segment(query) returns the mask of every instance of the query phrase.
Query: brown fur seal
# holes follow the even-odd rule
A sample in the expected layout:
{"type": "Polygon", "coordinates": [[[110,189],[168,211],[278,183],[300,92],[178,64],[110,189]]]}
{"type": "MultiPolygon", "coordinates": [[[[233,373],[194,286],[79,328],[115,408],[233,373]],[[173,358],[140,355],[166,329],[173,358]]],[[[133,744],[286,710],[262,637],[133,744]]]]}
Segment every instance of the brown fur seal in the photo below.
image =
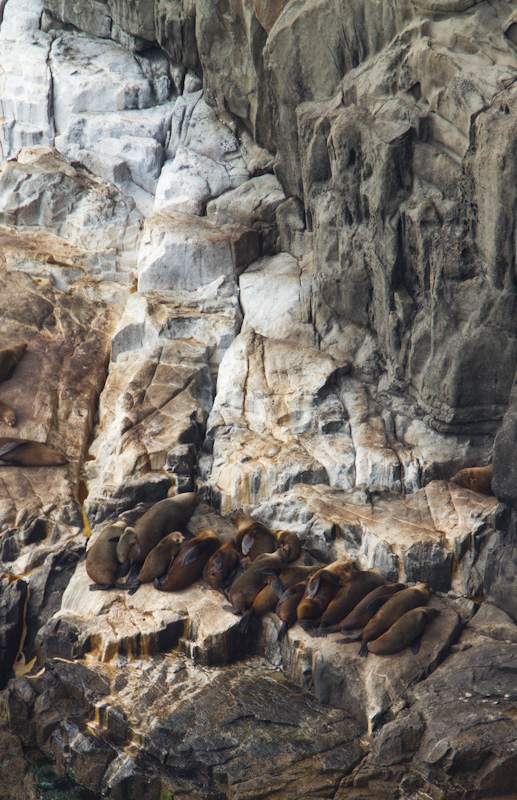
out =
{"type": "Polygon", "coordinates": [[[493,469],[492,464],[484,467],[474,467],[463,469],[458,472],[450,478],[450,482],[467,489],[487,495],[493,495],[492,487],[493,469]]]}
{"type": "MultiPolygon", "coordinates": [[[[256,596],[250,608],[244,613],[238,626],[238,631],[246,633],[252,620],[275,610],[279,596],[292,585],[302,580],[307,580],[318,569],[318,565],[311,566],[295,565],[286,565],[278,574],[273,570],[267,567],[259,567],[256,572],[271,576],[267,578],[267,584],[256,596]]],[[[280,548],[277,552],[278,556],[284,548],[280,548]]]]}
{"type": "Polygon", "coordinates": [[[209,527],[198,530],[195,537],[183,544],[163,580],[155,580],[154,586],[161,591],[178,591],[188,587],[202,576],[204,567],[208,559],[221,546],[221,540],[215,531],[209,527]]]}
{"type": "Polygon", "coordinates": [[[167,572],[172,560],[178,553],[185,538],[179,531],[175,531],[163,538],[151,551],[146,558],[142,567],[137,577],[138,583],[144,583],[153,582],[156,578],[160,578],[167,572]]]}
{"type": "Polygon", "coordinates": [[[353,571],[353,564],[349,559],[333,562],[333,563],[317,571],[309,581],[302,599],[297,609],[297,619],[306,626],[314,623],[315,620],[319,620],[329,604],[345,581],[349,578],[353,571]]]}
{"type": "Polygon", "coordinates": [[[416,607],[426,604],[430,595],[429,585],[425,583],[419,583],[412,587],[404,589],[390,597],[382,606],[367,624],[363,630],[361,636],[362,644],[358,653],[365,658],[368,654],[367,645],[369,641],[376,639],[384,633],[404,614],[408,611],[416,607]]]}
{"type": "Polygon", "coordinates": [[[237,533],[235,539],[238,550],[242,554],[241,563],[247,567],[260,555],[264,553],[273,553],[277,548],[276,538],[270,530],[259,521],[250,515],[244,512],[240,512],[231,516],[231,521],[237,528],[237,533]]]}
{"type": "Polygon", "coordinates": [[[300,540],[296,533],[284,530],[275,530],[271,532],[276,536],[278,548],[286,548],[289,556],[288,561],[293,562],[301,555],[302,547],[300,540]]]}
{"type": "Polygon", "coordinates": [[[0,401],[0,420],[12,427],[14,427],[17,421],[15,412],[13,410],[8,404],[1,400],[0,401]]]}
{"type": "Polygon", "coordinates": [[[0,466],[58,466],[67,464],[68,460],[63,454],[50,448],[44,443],[26,439],[17,439],[9,437],[0,437],[0,466]]]}
{"type": "Polygon", "coordinates": [[[304,594],[308,580],[308,578],[286,589],[278,600],[275,610],[282,623],[277,635],[277,641],[283,641],[289,628],[293,626],[297,620],[297,608],[304,594]]]}
{"type": "Polygon", "coordinates": [[[256,597],[266,584],[270,574],[275,574],[287,565],[287,554],[281,549],[272,554],[265,553],[258,556],[246,571],[235,580],[231,587],[228,597],[237,614],[242,614],[251,607],[256,597]]]}
{"type": "Polygon", "coordinates": [[[203,571],[203,578],[211,587],[217,590],[224,588],[230,584],[234,577],[239,565],[239,555],[235,541],[233,539],[226,542],[220,547],[216,551],[209,559],[206,564],[203,571]]]}
{"type": "Polygon", "coordinates": [[[351,630],[365,627],[381,605],[385,603],[392,595],[406,588],[405,584],[399,583],[391,583],[382,585],[368,593],[356,606],[346,618],[342,620],[340,627],[341,631],[351,630]],[[382,599],[380,605],[373,602],[380,598],[382,599]]]}
{"type": "Polygon", "coordinates": [[[0,349],[0,381],[5,380],[21,359],[27,348],[27,343],[13,345],[0,349]]]}
{"type": "Polygon", "coordinates": [[[120,540],[117,553],[120,562],[132,567],[128,581],[128,588],[133,588],[136,571],[145,560],[151,551],[164,537],[173,532],[186,523],[190,518],[201,499],[196,493],[184,493],[157,502],[140,517],[132,528],[127,528],[120,540]]]}
{"type": "Polygon", "coordinates": [[[116,556],[117,544],[127,524],[125,520],[120,520],[103,528],[99,535],[87,550],[86,557],[86,573],[95,582],[89,586],[90,590],[103,590],[108,589],[116,585],[116,573],[121,564],[116,556]]]}
{"type": "Polygon", "coordinates": [[[368,593],[385,583],[379,570],[375,569],[357,571],[350,576],[331,601],[322,615],[320,623],[320,627],[324,628],[337,625],[345,618],[368,593]]]}
{"type": "Polygon", "coordinates": [[[420,637],[427,624],[440,613],[435,607],[415,607],[404,614],[383,634],[367,644],[368,651],[377,655],[389,655],[397,653],[410,645],[413,653],[417,653],[420,646],[420,637]]]}

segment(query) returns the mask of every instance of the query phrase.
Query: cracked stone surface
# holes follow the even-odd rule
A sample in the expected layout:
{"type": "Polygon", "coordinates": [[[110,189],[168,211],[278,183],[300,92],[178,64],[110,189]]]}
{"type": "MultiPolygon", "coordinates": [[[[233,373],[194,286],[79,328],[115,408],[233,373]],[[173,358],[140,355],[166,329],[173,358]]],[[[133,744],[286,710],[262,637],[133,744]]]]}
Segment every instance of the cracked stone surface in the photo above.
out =
{"type": "Polygon", "coordinates": [[[0,698],[0,773],[7,800],[38,800],[48,791],[77,797],[240,799],[279,798],[484,800],[512,793],[515,772],[516,540],[514,446],[515,296],[515,151],[517,18],[505,0],[352,0],[268,0],[213,2],[185,0],[4,0],[0,5],[0,346],[27,340],[27,353],[0,389],[0,398],[15,409],[19,423],[0,434],[35,438],[67,453],[67,467],[0,468],[0,681],[8,683],[0,698]],[[200,582],[179,593],[162,593],[144,584],[133,597],[119,590],[90,593],[82,555],[106,523],[126,514],[131,521],[170,491],[200,491],[204,500],[183,533],[212,526],[225,541],[235,533],[229,514],[242,507],[269,526],[296,531],[304,544],[302,561],[352,558],[359,568],[378,567],[387,580],[429,581],[439,615],[424,632],[420,652],[359,658],[356,645],[338,643],[339,633],[314,638],[295,624],[280,646],[277,617],[271,611],[244,636],[221,595],[200,582]],[[448,482],[457,470],[493,461],[495,497],[481,495],[448,482]]]}

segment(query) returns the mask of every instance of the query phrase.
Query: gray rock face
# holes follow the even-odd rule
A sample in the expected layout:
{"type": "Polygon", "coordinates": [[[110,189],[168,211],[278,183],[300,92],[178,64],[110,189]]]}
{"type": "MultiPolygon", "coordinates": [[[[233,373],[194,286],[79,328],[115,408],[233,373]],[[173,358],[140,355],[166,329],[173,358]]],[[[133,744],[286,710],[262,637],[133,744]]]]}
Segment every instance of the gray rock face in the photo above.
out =
{"type": "Polygon", "coordinates": [[[415,689],[408,713],[384,727],[373,749],[355,776],[354,781],[357,786],[375,786],[375,780],[387,775],[404,777],[407,788],[429,790],[431,786],[443,796],[454,798],[499,796],[514,791],[511,775],[516,763],[515,744],[517,732],[512,715],[515,699],[516,652],[514,643],[497,641],[470,631],[470,623],[456,652],[424,682],[415,689]]]}
{"type": "Polygon", "coordinates": [[[3,578],[0,584],[1,611],[0,616],[0,688],[4,688],[9,678],[17,656],[22,645],[22,641],[26,603],[28,594],[28,587],[26,582],[22,580],[15,580],[10,582],[8,578],[3,578]]]}
{"type": "MultiPolygon", "coordinates": [[[[507,407],[515,366],[515,122],[517,17],[504,0],[360,0],[146,1],[0,0],[0,346],[27,339],[28,351],[0,392],[19,417],[13,435],[43,440],[66,453],[70,464],[58,468],[0,466],[1,669],[4,680],[15,674],[0,698],[0,767],[7,800],[33,800],[43,792],[36,770],[25,772],[22,747],[37,749],[84,788],[113,800],[298,798],[479,800],[513,792],[515,775],[516,554],[513,397],[495,446],[493,498],[447,481],[460,468],[492,461],[493,435],[507,407]],[[377,567],[387,580],[429,581],[438,615],[426,629],[419,652],[362,658],[335,633],[313,637],[296,623],[279,644],[278,618],[270,612],[244,635],[219,594],[200,581],[180,592],[157,592],[151,582],[130,595],[120,589],[91,592],[82,554],[108,522],[123,514],[131,521],[169,492],[199,490],[204,499],[183,532],[187,537],[208,525],[226,542],[236,531],[226,514],[241,506],[272,527],[298,532],[305,562],[351,558],[358,568],[377,567]]],[[[7,422],[0,420],[0,437],[13,434],[7,422]]]]}

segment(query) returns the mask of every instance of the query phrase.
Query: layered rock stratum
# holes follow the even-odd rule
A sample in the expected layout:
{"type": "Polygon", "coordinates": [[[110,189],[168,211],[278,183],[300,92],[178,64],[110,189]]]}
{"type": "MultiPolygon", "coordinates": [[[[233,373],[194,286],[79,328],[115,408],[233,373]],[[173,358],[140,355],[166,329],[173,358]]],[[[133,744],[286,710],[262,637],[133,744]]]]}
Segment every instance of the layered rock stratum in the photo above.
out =
{"type": "Polygon", "coordinates": [[[55,467],[0,467],[0,797],[4,800],[66,797],[218,800],[383,798],[469,800],[511,796],[517,767],[516,404],[517,17],[511,2],[464,0],[223,0],[84,0],[9,0],[0,3],[0,348],[26,341],[28,350],[0,390],[0,399],[16,411],[16,427],[0,421],[0,435],[38,440],[65,454],[69,463],[55,467]],[[195,490],[203,498],[184,533],[212,526],[225,541],[235,535],[230,513],[242,507],[273,529],[294,530],[302,540],[304,563],[350,558],[361,569],[376,567],[388,581],[429,582],[432,606],[441,612],[425,631],[420,652],[363,658],[335,634],[316,639],[296,624],[279,644],[279,619],[272,612],[244,635],[221,595],[201,581],[180,592],[164,593],[146,583],[133,596],[120,589],[91,592],[83,556],[104,525],[123,515],[130,521],[168,494],[195,490]],[[449,482],[459,469],[494,463],[493,496],[449,482]]]}

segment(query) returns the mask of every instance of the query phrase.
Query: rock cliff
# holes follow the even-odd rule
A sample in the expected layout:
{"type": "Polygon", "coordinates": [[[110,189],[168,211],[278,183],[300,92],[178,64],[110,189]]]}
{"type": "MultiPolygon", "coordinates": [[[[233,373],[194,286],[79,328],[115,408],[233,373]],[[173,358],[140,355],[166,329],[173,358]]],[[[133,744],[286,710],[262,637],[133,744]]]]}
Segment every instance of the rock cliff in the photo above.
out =
{"type": "Polygon", "coordinates": [[[516,441],[517,15],[507,0],[143,0],[7,0],[0,3],[0,348],[25,342],[28,350],[0,389],[0,399],[16,412],[15,428],[0,420],[0,435],[46,442],[69,460],[59,467],[0,465],[0,723],[2,798],[21,800],[52,797],[230,800],[401,797],[407,800],[503,797],[516,789],[517,491],[513,453],[516,441]],[[427,628],[419,653],[359,658],[356,646],[294,628],[278,643],[279,620],[272,612],[245,634],[219,594],[200,581],[180,592],[165,593],[146,583],[133,596],[119,589],[91,592],[83,556],[104,525],[123,515],[129,522],[168,494],[196,490],[203,500],[183,533],[210,526],[226,541],[235,534],[230,512],[242,507],[273,529],[294,530],[303,542],[303,563],[350,558],[361,569],[376,567],[387,581],[429,582],[438,616],[427,628]],[[449,481],[459,469],[494,463],[493,496],[449,481]]]}

